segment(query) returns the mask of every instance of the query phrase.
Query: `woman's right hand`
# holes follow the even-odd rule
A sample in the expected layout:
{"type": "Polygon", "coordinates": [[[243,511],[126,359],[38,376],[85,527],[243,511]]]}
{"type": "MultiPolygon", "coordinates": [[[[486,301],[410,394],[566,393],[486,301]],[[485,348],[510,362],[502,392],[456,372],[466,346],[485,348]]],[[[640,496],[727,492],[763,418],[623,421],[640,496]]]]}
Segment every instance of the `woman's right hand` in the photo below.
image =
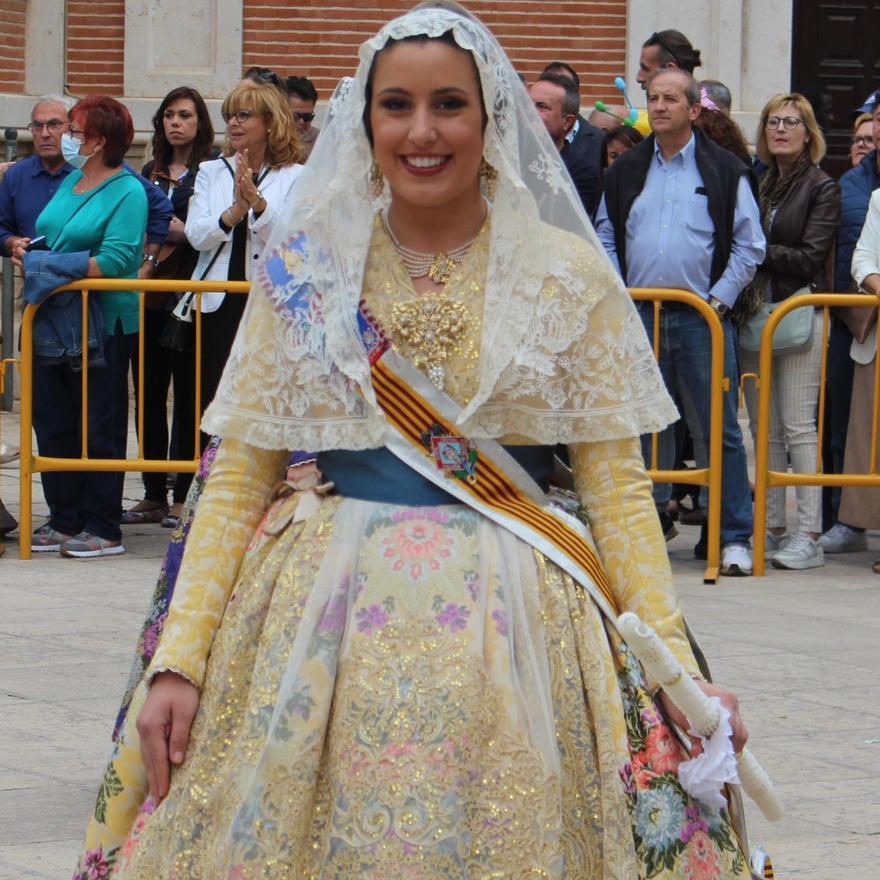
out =
{"type": "Polygon", "coordinates": [[[177,673],[167,671],[159,673],[153,678],[145,704],[138,717],[136,726],[140,737],[140,748],[148,779],[150,794],[157,802],[166,796],[169,788],[171,764],[180,765],[185,758],[190,729],[199,704],[199,691],[195,686],[177,673]]]}

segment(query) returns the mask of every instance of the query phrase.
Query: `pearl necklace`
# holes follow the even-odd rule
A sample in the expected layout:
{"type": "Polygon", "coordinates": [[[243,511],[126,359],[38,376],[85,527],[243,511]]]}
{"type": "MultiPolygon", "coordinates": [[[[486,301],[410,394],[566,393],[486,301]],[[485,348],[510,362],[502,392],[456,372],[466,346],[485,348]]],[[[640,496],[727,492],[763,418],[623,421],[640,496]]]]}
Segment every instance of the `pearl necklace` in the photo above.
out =
{"type": "Polygon", "coordinates": [[[479,233],[465,243],[448,251],[435,254],[427,254],[414,251],[402,245],[397,238],[390,226],[387,215],[383,213],[383,223],[388,234],[409,275],[413,280],[427,276],[430,280],[439,285],[445,285],[449,280],[452,274],[470,249],[479,233]]]}

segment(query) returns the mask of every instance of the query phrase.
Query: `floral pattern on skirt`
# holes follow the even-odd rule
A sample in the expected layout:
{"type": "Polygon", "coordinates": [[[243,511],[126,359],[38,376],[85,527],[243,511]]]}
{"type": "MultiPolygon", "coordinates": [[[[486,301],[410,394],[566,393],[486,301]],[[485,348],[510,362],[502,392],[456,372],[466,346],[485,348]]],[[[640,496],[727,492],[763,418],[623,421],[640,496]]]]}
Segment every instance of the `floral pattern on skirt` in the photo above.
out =
{"type": "Polygon", "coordinates": [[[408,507],[329,497],[310,518],[273,535],[257,529],[213,646],[186,760],[173,774],[170,795],[157,807],[149,800],[134,721],[146,694],[139,685],[115,749],[75,877],[162,878],[335,878],[566,878],[715,880],[748,877],[748,870],[725,813],[692,802],[678,783],[677,768],[684,755],[649,695],[641,671],[584,590],[529,546],[464,506],[408,507]]]}

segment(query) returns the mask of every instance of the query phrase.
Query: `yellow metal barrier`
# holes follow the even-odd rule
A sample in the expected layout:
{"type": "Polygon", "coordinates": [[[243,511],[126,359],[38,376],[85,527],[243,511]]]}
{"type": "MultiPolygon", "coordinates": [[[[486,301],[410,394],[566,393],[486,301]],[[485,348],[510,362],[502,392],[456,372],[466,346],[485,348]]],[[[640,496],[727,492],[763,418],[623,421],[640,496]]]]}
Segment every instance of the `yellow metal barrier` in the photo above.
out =
{"type": "Polygon", "coordinates": [[[827,357],[827,340],[829,321],[829,307],[836,306],[880,308],[880,301],[873,295],[828,293],[814,293],[790,297],[785,300],[770,314],[762,335],[757,382],[758,400],[758,419],[755,443],[754,556],[754,576],[765,575],[765,543],[767,512],[767,496],[770,488],[780,486],[869,486],[880,487],[880,476],[877,472],[877,440],[880,411],[880,358],[875,359],[875,390],[872,417],[870,474],[823,474],[821,450],[823,445],[824,397],[827,357]],[[806,475],[768,470],[773,335],[779,324],[790,311],[803,307],[823,307],[822,366],[818,407],[818,449],[816,473],[806,475]]]}
{"type": "MultiPolygon", "coordinates": [[[[35,473],[53,471],[136,472],[196,472],[199,461],[198,457],[201,407],[200,391],[201,379],[200,361],[202,336],[200,304],[203,292],[221,292],[246,295],[250,289],[250,282],[238,281],[143,280],[94,278],[79,281],[57,288],[52,294],[72,290],[82,291],[82,310],[83,338],[88,338],[88,297],[90,292],[135,290],[140,294],[139,309],[141,328],[144,321],[144,293],[171,293],[195,290],[198,309],[195,318],[195,457],[191,460],[143,459],[143,407],[140,407],[137,429],[139,455],[134,459],[92,459],[88,457],[88,355],[84,350],[82,377],[82,402],[81,457],[76,459],[39,456],[33,454],[33,320],[40,306],[27,305],[22,316],[20,376],[21,380],[20,457],[20,559],[31,559],[32,509],[32,480],[35,473]]],[[[139,333],[138,366],[139,388],[144,388],[144,337],[139,333]]]]}
{"type": "MultiPolygon", "coordinates": [[[[137,429],[138,455],[133,459],[92,459],[88,457],[88,363],[84,362],[82,374],[82,457],[75,459],[36,456],[33,451],[33,321],[39,306],[28,305],[23,313],[21,337],[21,476],[20,553],[22,560],[31,558],[32,508],[32,480],[35,473],[51,471],[140,472],[196,472],[199,457],[189,460],[143,459],[143,407],[139,408],[137,429]]],[[[661,288],[633,289],[629,291],[634,299],[654,302],[655,313],[654,352],[659,352],[659,316],[662,300],[684,302],[700,313],[709,327],[712,347],[711,372],[710,435],[708,439],[709,468],[681,470],[660,470],[656,468],[657,440],[654,436],[652,464],[649,475],[655,482],[677,482],[708,487],[709,497],[707,515],[707,564],[703,581],[714,584],[718,576],[720,553],[720,521],[723,394],[730,384],[723,376],[724,338],[722,325],[716,313],[702,298],[688,291],[661,288]]],[[[144,293],[167,293],[194,290],[199,306],[202,293],[220,291],[236,294],[248,293],[250,282],[192,281],[154,281],[140,280],[136,282],[140,297],[140,325],[144,326],[144,293]]],[[[90,292],[133,290],[132,279],[85,279],[56,289],[55,294],[69,289],[83,291],[82,313],[85,338],[88,325],[88,297],[90,292]]],[[[195,448],[199,449],[200,398],[201,309],[195,319],[195,448]]],[[[144,388],[144,338],[139,334],[138,365],[139,387],[144,388]]]]}
{"type": "Polygon", "coordinates": [[[652,459],[648,474],[656,482],[675,482],[708,487],[707,530],[707,561],[704,577],[704,583],[714,583],[718,578],[720,563],[720,530],[723,418],[723,394],[729,390],[729,379],[724,378],[724,332],[719,316],[700,296],[688,291],[660,288],[631,288],[630,293],[635,300],[651,301],[654,308],[654,336],[653,341],[655,356],[659,353],[660,312],[663,300],[686,303],[702,315],[709,328],[711,340],[710,382],[711,388],[708,447],[708,468],[681,470],[657,470],[657,434],[652,437],[652,459]]]}

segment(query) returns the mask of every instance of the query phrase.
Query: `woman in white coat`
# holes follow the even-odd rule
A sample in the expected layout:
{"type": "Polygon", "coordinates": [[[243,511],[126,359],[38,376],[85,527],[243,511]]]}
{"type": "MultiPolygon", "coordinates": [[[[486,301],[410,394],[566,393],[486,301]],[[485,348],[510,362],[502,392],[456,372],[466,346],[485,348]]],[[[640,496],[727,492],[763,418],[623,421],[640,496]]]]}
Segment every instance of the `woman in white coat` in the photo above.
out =
{"type": "MultiPolygon", "coordinates": [[[[864,474],[870,471],[871,446],[877,343],[876,310],[871,310],[863,338],[854,340],[851,351],[855,364],[849,423],[846,443],[843,472],[864,474]]],[[[880,189],[872,194],[865,223],[853,254],[852,275],[860,291],[880,296],[880,189]]],[[[843,488],[838,518],[840,523],[862,530],[880,528],[880,491],[871,487],[847,486],[843,488]]],[[[873,564],[874,571],[880,575],[880,559],[873,564]]]]}
{"type": "MultiPolygon", "coordinates": [[[[193,279],[250,280],[252,267],[260,257],[301,169],[304,152],[290,113],[280,93],[274,86],[245,82],[233,89],[223,102],[222,115],[227,124],[228,147],[224,156],[201,164],[186,224],[186,236],[200,254],[193,279]]],[[[239,294],[209,293],[202,296],[201,409],[203,413],[214,396],[248,298],[239,294]]],[[[202,434],[203,448],[208,437],[202,434]]]]}

